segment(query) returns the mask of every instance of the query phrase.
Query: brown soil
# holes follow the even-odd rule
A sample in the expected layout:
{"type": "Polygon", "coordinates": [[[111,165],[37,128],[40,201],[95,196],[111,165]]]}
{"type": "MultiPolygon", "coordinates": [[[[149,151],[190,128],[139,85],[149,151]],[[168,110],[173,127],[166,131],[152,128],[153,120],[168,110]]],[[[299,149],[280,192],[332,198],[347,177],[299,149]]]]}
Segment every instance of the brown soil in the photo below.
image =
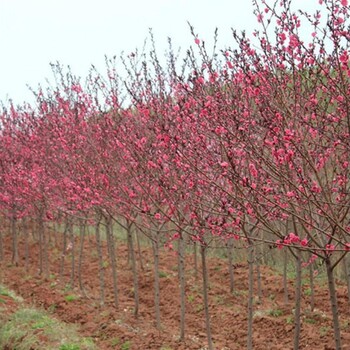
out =
{"type": "MultiPolygon", "coordinates": [[[[179,342],[179,286],[177,274],[177,258],[175,252],[163,251],[161,255],[161,314],[162,328],[159,332],[155,326],[152,258],[151,249],[146,247],[141,250],[145,269],[139,269],[140,309],[138,320],[133,317],[133,289],[131,268],[127,264],[127,247],[119,241],[117,249],[118,265],[119,310],[114,307],[113,302],[111,270],[107,263],[105,267],[106,279],[106,303],[102,308],[99,304],[99,285],[97,256],[93,241],[86,242],[84,256],[83,281],[86,292],[85,297],[76,286],[72,291],[67,288],[71,274],[71,253],[67,253],[64,275],[59,280],[60,252],[59,244],[51,242],[49,250],[50,276],[46,279],[38,275],[38,248],[36,244],[30,244],[30,267],[27,273],[24,267],[24,243],[20,245],[20,266],[11,266],[11,241],[7,237],[4,241],[5,256],[1,268],[0,280],[24,298],[27,303],[43,307],[63,321],[80,325],[81,335],[94,338],[98,349],[121,349],[123,343],[130,340],[130,350],[148,349],[157,350],[175,349],[192,350],[206,348],[206,337],[200,278],[196,280],[193,275],[192,257],[188,257],[187,270],[186,341],[179,342]],[[71,294],[78,298],[65,298],[71,294]]],[[[213,339],[216,349],[234,350],[246,348],[247,334],[247,295],[248,285],[246,264],[235,265],[235,293],[229,294],[229,280],[226,260],[211,257],[208,261],[210,281],[209,297],[213,339]]],[[[283,301],[282,277],[270,268],[261,266],[263,296],[260,304],[255,304],[254,333],[254,350],[277,349],[293,349],[293,327],[292,318],[293,302],[286,305],[283,301]]],[[[332,321],[326,284],[316,285],[315,310],[311,313],[307,293],[303,293],[303,310],[301,344],[300,349],[334,349],[334,342],[332,336],[332,321]]],[[[338,293],[344,350],[350,348],[350,312],[345,287],[339,284],[338,293]]],[[[289,281],[290,300],[293,300],[293,281],[289,281]]],[[[106,246],[104,248],[104,260],[108,261],[106,246]]],[[[304,285],[304,292],[309,287],[304,285]]]]}

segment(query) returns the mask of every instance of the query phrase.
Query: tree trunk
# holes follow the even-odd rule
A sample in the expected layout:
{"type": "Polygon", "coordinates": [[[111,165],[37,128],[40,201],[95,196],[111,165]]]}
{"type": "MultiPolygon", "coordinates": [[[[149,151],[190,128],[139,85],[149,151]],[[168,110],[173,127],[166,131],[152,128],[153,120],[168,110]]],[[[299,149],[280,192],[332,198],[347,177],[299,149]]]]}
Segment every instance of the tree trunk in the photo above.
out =
{"type": "Polygon", "coordinates": [[[101,245],[100,230],[100,219],[97,220],[95,227],[95,234],[97,250],[99,267],[99,272],[100,292],[100,305],[103,306],[105,301],[105,285],[104,274],[103,257],[101,245]]]}
{"type": "Polygon", "coordinates": [[[247,343],[247,348],[248,350],[252,350],[253,348],[253,308],[254,286],[254,247],[251,243],[248,248],[248,257],[249,275],[248,279],[249,283],[248,298],[248,322],[247,343]]]}
{"type": "Polygon", "coordinates": [[[0,262],[3,261],[4,257],[3,248],[3,239],[2,232],[2,228],[0,228],[0,262]]]}
{"type": "Polygon", "coordinates": [[[234,278],[233,259],[233,239],[231,238],[229,238],[227,246],[228,264],[229,275],[230,285],[230,293],[233,293],[234,291],[234,278]]]}
{"type": "Polygon", "coordinates": [[[70,240],[71,258],[71,275],[70,284],[70,288],[73,289],[75,284],[75,246],[74,227],[72,224],[70,227],[70,240]]]}
{"type": "Polygon", "coordinates": [[[283,253],[283,282],[284,298],[284,302],[286,305],[289,301],[288,292],[288,278],[287,274],[288,270],[288,252],[287,248],[284,248],[283,253]]]}
{"type": "Polygon", "coordinates": [[[314,266],[312,262],[309,266],[309,270],[310,288],[310,309],[312,313],[314,311],[315,303],[314,283],[314,266]]]}
{"type": "Polygon", "coordinates": [[[258,296],[258,303],[261,304],[262,302],[262,288],[261,275],[260,264],[259,259],[256,259],[256,270],[257,278],[258,296]]]}
{"type": "Polygon", "coordinates": [[[193,242],[193,248],[194,264],[194,275],[196,282],[198,279],[198,260],[197,247],[197,243],[195,242],[193,242]]]}
{"type": "Polygon", "coordinates": [[[78,269],[78,278],[79,288],[82,293],[86,296],[86,295],[83,284],[82,275],[83,255],[84,251],[84,247],[85,233],[86,225],[84,221],[82,220],[81,219],[79,228],[80,244],[79,250],[78,269]]]}
{"type": "Polygon", "coordinates": [[[206,329],[208,344],[208,348],[209,350],[213,350],[214,349],[211,332],[211,326],[209,309],[208,294],[208,290],[209,286],[208,281],[208,275],[206,261],[206,247],[203,245],[201,245],[201,253],[202,269],[203,291],[203,296],[204,306],[206,325],[206,329]]]}
{"type": "Polygon", "coordinates": [[[12,213],[11,219],[11,223],[12,243],[12,261],[10,262],[16,266],[18,266],[19,255],[18,252],[18,241],[17,224],[17,220],[16,215],[14,210],[12,213]]]}
{"type": "Polygon", "coordinates": [[[134,300],[134,314],[135,318],[137,318],[139,313],[139,292],[138,277],[138,273],[134,248],[133,236],[132,231],[132,224],[128,223],[127,226],[127,232],[128,236],[129,248],[130,258],[133,276],[134,300]]]}
{"type": "Polygon", "coordinates": [[[348,303],[350,307],[350,260],[348,254],[343,258],[344,271],[347,287],[348,303]]]}
{"type": "Polygon", "coordinates": [[[159,240],[158,236],[159,234],[157,231],[153,236],[152,247],[153,245],[154,266],[154,295],[155,305],[156,321],[156,325],[157,329],[161,329],[160,312],[160,296],[159,275],[159,240]]]}
{"type": "Polygon", "coordinates": [[[301,308],[302,286],[302,266],[301,251],[297,249],[296,256],[296,273],[295,296],[295,303],[294,326],[294,350],[299,350],[300,337],[301,329],[301,308]]]}
{"type": "Polygon", "coordinates": [[[141,271],[144,271],[144,267],[142,254],[140,240],[139,233],[136,234],[137,246],[139,259],[140,267],[141,271]]]}
{"type": "Polygon", "coordinates": [[[25,269],[28,273],[29,267],[29,245],[28,228],[27,221],[24,217],[23,222],[23,231],[25,242],[25,269]]]}
{"type": "Polygon", "coordinates": [[[60,263],[60,268],[59,272],[60,280],[64,279],[63,278],[65,263],[65,259],[67,247],[67,233],[69,229],[70,223],[69,219],[67,217],[65,227],[63,234],[63,244],[60,263]]]}
{"type": "Polygon", "coordinates": [[[327,257],[325,260],[326,269],[328,281],[329,293],[331,305],[333,320],[334,339],[335,341],[336,350],[341,350],[342,347],[341,342],[341,338],[339,320],[338,309],[338,305],[336,291],[336,287],[334,278],[333,269],[331,263],[330,257],[327,257]]]}
{"type": "Polygon", "coordinates": [[[116,259],[115,242],[115,238],[113,234],[112,222],[112,218],[108,215],[105,219],[106,223],[106,233],[108,249],[109,256],[112,270],[113,289],[114,303],[116,308],[118,309],[119,305],[118,300],[118,288],[117,267],[116,259]]]}
{"type": "Polygon", "coordinates": [[[181,233],[179,238],[178,245],[178,251],[179,259],[178,261],[179,265],[178,269],[180,286],[180,340],[183,341],[185,337],[185,255],[184,242],[183,233],[181,233]]]}

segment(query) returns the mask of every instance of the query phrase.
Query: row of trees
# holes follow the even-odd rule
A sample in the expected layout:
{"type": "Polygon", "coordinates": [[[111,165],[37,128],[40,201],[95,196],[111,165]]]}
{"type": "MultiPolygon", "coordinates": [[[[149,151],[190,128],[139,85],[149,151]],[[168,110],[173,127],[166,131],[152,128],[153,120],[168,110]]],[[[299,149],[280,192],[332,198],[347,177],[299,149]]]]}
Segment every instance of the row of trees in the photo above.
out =
{"type": "MultiPolygon", "coordinates": [[[[349,162],[350,158],[349,50],[348,1],[332,0],[320,1],[322,9],[313,15],[291,12],[291,1],[284,0],[273,4],[264,1],[256,2],[256,15],[262,27],[249,39],[245,33],[232,32],[235,46],[209,55],[205,45],[194,33],[195,45],[187,53],[182,65],[178,62],[170,41],[166,64],[160,64],[154,44],[149,55],[135,53],[122,60],[128,79],[121,80],[113,60],[106,60],[107,76],[102,76],[93,67],[85,84],[57,64],[53,66],[58,87],[37,90],[37,106],[4,106],[1,113],[0,150],[0,208],[2,214],[10,219],[13,241],[13,262],[18,264],[16,221],[30,218],[38,221],[38,238],[40,246],[40,271],[48,273],[46,221],[56,221],[64,216],[95,224],[98,245],[100,224],[104,222],[111,253],[114,245],[110,226],[115,221],[129,231],[129,245],[133,246],[131,230],[133,224],[150,237],[154,250],[155,277],[157,273],[160,242],[179,242],[179,271],[182,294],[181,303],[181,338],[185,331],[185,311],[184,238],[200,246],[203,271],[203,287],[209,348],[212,349],[207,294],[206,251],[215,240],[232,246],[232,239],[241,240],[248,250],[249,263],[253,262],[256,243],[264,242],[274,249],[288,247],[294,256],[300,273],[304,255],[310,263],[317,259],[324,262],[327,272],[332,309],[336,349],[342,349],[334,275],[334,269],[350,250],[349,162]],[[313,30],[305,39],[306,27],[313,30]]],[[[299,348],[301,287],[296,285],[295,349],[299,348]]],[[[251,285],[249,304],[249,328],[252,333],[253,302],[251,285]]],[[[159,302],[156,297],[157,324],[160,325],[159,302]]],[[[137,268],[133,266],[135,291],[137,291],[137,268]]],[[[114,266],[115,300],[117,305],[117,280],[114,266]]],[[[159,295],[159,281],[155,278],[155,290],[159,295]]],[[[251,335],[248,339],[248,348],[253,348],[251,335]]]]}

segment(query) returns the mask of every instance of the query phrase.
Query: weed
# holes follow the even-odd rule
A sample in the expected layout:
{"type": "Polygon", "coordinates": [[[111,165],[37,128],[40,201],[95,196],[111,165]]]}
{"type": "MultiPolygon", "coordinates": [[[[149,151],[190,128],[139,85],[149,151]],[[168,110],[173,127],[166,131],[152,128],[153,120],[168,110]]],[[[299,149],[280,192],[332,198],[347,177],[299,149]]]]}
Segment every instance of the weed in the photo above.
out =
{"type": "Polygon", "coordinates": [[[79,345],[75,344],[64,344],[60,346],[59,349],[60,350],[79,350],[81,349],[79,345]]]}
{"type": "Polygon", "coordinates": [[[308,288],[304,290],[304,294],[307,296],[311,296],[312,294],[312,289],[310,288],[308,288]]]}
{"type": "Polygon", "coordinates": [[[67,302],[71,302],[76,300],[79,298],[75,295],[72,294],[70,295],[65,296],[65,299],[67,302]]]}
{"type": "Polygon", "coordinates": [[[330,327],[324,326],[320,328],[320,336],[322,337],[326,336],[329,332],[330,331],[330,327]]]}
{"type": "Polygon", "coordinates": [[[292,316],[288,316],[286,319],[286,323],[290,325],[293,324],[294,324],[294,317],[292,316]]]}
{"type": "Polygon", "coordinates": [[[188,295],[187,299],[189,303],[191,303],[195,300],[195,296],[192,294],[190,295],[188,295]]]}
{"type": "Polygon", "coordinates": [[[215,303],[218,305],[223,305],[225,304],[225,300],[223,296],[221,295],[216,295],[214,299],[215,299],[215,303]]]}
{"type": "Polygon", "coordinates": [[[315,324],[316,322],[316,320],[312,318],[306,318],[305,321],[305,323],[311,324],[315,324]]]}
{"type": "Polygon", "coordinates": [[[163,271],[159,271],[159,277],[162,278],[167,278],[168,276],[168,274],[167,273],[163,271]]]}
{"type": "Polygon", "coordinates": [[[47,308],[49,309],[47,309],[49,313],[54,313],[55,312],[57,308],[57,304],[52,304],[47,308]]]}
{"type": "Polygon", "coordinates": [[[129,350],[131,346],[131,342],[130,341],[126,341],[122,344],[121,345],[120,350],[129,350]]]}
{"type": "Polygon", "coordinates": [[[268,314],[273,317],[279,317],[283,315],[283,311],[279,309],[271,309],[273,310],[269,310],[268,314]]]}
{"type": "Polygon", "coordinates": [[[111,346],[114,347],[118,345],[119,343],[120,345],[120,339],[117,337],[113,338],[112,338],[110,342],[111,346]]]}

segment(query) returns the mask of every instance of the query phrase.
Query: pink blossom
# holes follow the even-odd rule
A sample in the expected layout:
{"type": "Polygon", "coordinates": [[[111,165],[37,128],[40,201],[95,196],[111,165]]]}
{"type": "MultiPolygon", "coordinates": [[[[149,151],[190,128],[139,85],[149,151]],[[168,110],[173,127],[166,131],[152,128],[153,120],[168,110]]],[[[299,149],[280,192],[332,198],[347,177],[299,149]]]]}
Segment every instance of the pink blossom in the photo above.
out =
{"type": "Polygon", "coordinates": [[[276,244],[278,249],[282,249],[283,247],[282,241],[280,240],[276,240],[275,244],[276,244]]]}
{"type": "Polygon", "coordinates": [[[258,175],[258,172],[254,164],[252,163],[250,163],[249,166],[250,173],[255,179],[258,175]]]}
{"type": "Polygon", "coordinates": [[[234,67],[232,63],[233,62],[227,61],[227,66],[231,69],[235,68],[234,67]]]}
{"type": "Polygon", "coordinates": [[[156,220],[160,220],[161,218],[161,217],[160,213],[156,213],[154,216],[156,220]]]}
{"type": "Polygon", "coordinates": [[[290,241],[293,243],[298,243],[300,240],[300,238],[296,235],[294,233],[290,233],[289,236],[290,241]]]}
{"type": "Polygon", "coordinates": [[[200,43],[200,39],[196,38],[195,39],[195,44],[199,45],[200,43]]]}
{"type": "Polygon", "coordinates": [[[333,251],[335,250],[335,245],[331,244],[327,244],[325,248],[326,248],[326,253],[329,254],[333,251]]]}
{"type": "Polygon", "coordinates": [[[305,237],[304,239],[300,241],[301,246],[305,246],[304,247],[308,245],[308,241],[305,237]]]}

